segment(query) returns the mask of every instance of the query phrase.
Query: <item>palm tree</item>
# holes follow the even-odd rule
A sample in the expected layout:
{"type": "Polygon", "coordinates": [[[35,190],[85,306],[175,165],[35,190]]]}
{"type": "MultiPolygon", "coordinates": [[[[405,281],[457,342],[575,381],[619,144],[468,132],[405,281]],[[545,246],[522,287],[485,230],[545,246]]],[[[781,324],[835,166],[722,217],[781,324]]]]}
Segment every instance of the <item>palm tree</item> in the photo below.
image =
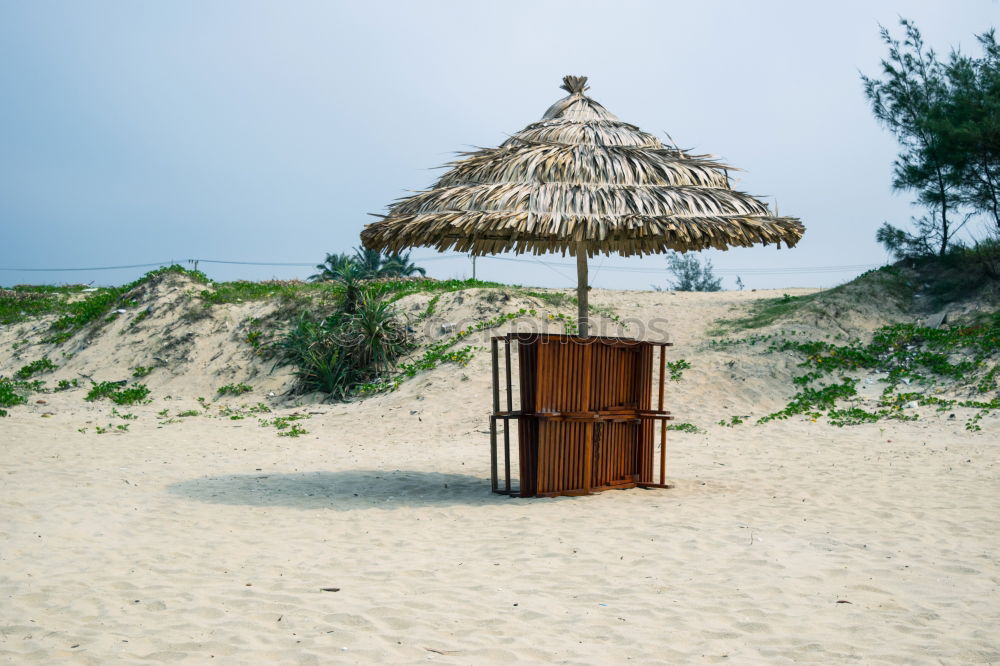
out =
{"type": "Polygon", "coordinates": [[[390,277],[409,277],[418,272],[422,278],[426,276],[426,270],[410,262],[410,251],[403,253],[399,253],[387,254],[380,272],[383,276],[390,277]]]}
{"type": "Polygon", "coordinates": [[[339,276],[342,268],[346,263],[351,263],[354,259],[346,254],[327,253],[323,263],[316,265],[319,272],[308,277],[308,280],[312,282],[323,282],[336,280],[339,276]]]}
{"type": "Polygon", "coordinates": [[[311,282],[342,281],[346,274],[351,281],[386,277],[407,277],[417,274],[426,277],[426,270],[410,262],[410,252],[400,253],[384,253],[356,247],[354,255],[328,253],[323,263],[316,266],[319,272],[308,277],[311,282]]]}
{"type": "Polygon", "coordinates": [[[385,261],[381,252],[375,250],[371,250],[360,248],[355,248],[355,253],[352,258],[352,262],[356,265],[363,279],[381,277],[383,265],[385,261]]]}

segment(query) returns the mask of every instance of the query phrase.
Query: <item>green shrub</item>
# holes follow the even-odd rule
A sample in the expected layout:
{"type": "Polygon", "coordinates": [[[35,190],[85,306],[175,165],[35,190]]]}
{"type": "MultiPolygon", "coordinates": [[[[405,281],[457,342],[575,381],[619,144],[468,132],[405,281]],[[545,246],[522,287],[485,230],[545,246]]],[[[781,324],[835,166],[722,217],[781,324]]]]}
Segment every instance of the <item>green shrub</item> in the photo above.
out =
{"type": "Polygon", "coordinates": [[[26,365],[21,368],[15,373],[15,377],[22,379],[28,379],[33,376],[41,373],[50,372],[57,369],[57,365],[47,358],[41,358],[26,365]]]}
{"type": "Polygon", "coordinates": [[[32,380],[30,381],[21,380],[14,382],[15,387],[31,392],[45,392],[45,380],[32,380]]]}
{"type": "Polygon", "coordinates": [[[108,396],[119,389],[120,384],[116,382],[92,382],[91,387],[84,399],[91,402],[108,396]]]}
{"type": "Polygon", "coordinates": [[[119,405],[128,405],[146,402],[150,391],[144,384],[137,384],[125,388],[121,382],[104,382],[92,383],[91,389],[85,397],[85,401],[95,401],[106,397],[119,405]]]}
{"type": "Polygon", "coordinates": [[[693,434],[700,434],[705,432],[704,430],[691,423],[682,422],[684,423],[670,424],[666,425],[668,430],[685,432],[693,434]]]}
{"type": "Polygon", "coordinates": [[[59,311],[60,305],[62,301],[57,294],[43,293],[38,293],[32,288],[18,287],[12,290],[0,289],[0,324],[7,324],[22,321],[31,317],[39,316],[59,311]]]}
{"type": "Polygon", "coordinates": [[[684,370],[691,368],[691,364],[687,361],[683,359],[678,359],[680,360],[666,362],[666,366],[669,371],[669,377],[670,381],[680,381],[682,378],[684,370]]]}
{"type": "Polygon", "coordinates": [[[16,390],[17,388],[16,384],[5,378],[0,378],[0,407],[11,407],[26,403],[27,399],[16,390]]]}
{"type": "Polygon", "coordinates": [[[151,392],[145,385],[139,384],[134,385],[134,386],[124,389],[109,396],[112,401],[120,405],[128,405],[148,402],[148,396],[151,392]]]}
{"type": "Polygon", "coordinates": [[[262,427],[267,427],[272,426],[278,430],[278,435],[284,437],[297,437],[309,432],[294,422],[296,421],[310,418],[308,415],[295,413],[289,415],[276,417],[272,419],[260,419],[258,424],[262,427]]]}
{"type": "Polygon", "coordinates": [[[306,388],[325,392],[339,399],[344,399],[356,391],[358,387],[390,372],[399,357],[413,346],[393,307],[365,292],[352,306],[355,312],[340,311],[321,319],[315,319],[308,313],[303,313],[294,326],[277,346],[278,357],[293,364],[297,369],[296,373],[306,388]]]}
{"type": "Polygon", "coordinates": [[[249,392],[253,390],[252,387],[244,383],[240,383],[236,384],[229,384],[222,386],[217,389],[218,394],[223,395],[231,395],[238,396],[249,392]]]}

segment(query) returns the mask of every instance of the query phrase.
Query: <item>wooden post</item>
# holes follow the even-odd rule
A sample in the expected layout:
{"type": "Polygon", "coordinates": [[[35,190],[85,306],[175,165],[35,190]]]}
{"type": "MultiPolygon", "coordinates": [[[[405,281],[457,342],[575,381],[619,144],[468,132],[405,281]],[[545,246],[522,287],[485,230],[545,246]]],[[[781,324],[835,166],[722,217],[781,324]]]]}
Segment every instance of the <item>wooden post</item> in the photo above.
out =
{"type": "MultiPolygon", "coordinates": [[[[513,410],[512,395],[511,347],[511,342],[509,338],[504,339],[505,349],[505,368],[506,390],[506,407],[509,415],[513,410]]],[[[508,415],[504,422],[504,445],[505,467],[505,491],[509,494],[511,490],[510,430],[510,419],[508,415]]]]}
{"type": "Polygon", "coordinates": [[[512,379],[511,356],[511,342],[509,338],[505,340],[505,369],[506,391],[506,408],[508,412],[513,411],[512,392],[512,379]]]}
{"type": "Polygon", "coordinates": [[[493,406],[494,414],[500,411],[499,363],[498,350],[498,340],[494,337],[491,341],[492,379],[493,389],[493,406]]]}
{"type": "MultiPolygon", "coordinates": [[[[497,449],[496,413],[500,411],[499,387],[498,346],[498,342],[496,338],[492,338],[491,343],[492,376],[493,392],[493,414],[490,418],[491,460],[491,484],[493,493],[498,490],[497,449]]],[[[505,433],[509,426],[509,421],[504,421],[505,433]]]]}
{"type": "MultiPolygon", "coordinates": [[[[592,399],[591,392],[593,357],[593,346],[587,343],[582,351],[583,371],[580,388],[581,394],[581,411],[590,412],[595,410],[595,404],[592,399]]],[[[583,481],[583,489],[586,494],[591,493],[591,485],[593,454],[593,423],[585,423],[582,428],[584,439],[582,469],[583,481]]]]}
{"type": "MultiPolygon", "coordinates": [[[[665,484],[666,440],[666,420],[662,418],[661,422],[660,445],[660,467],[659,480],[661,486],[665,484]]],[[[666,369],[665,355],[666,347],[661,344],[660,349],[659,395],[658,404],[658,408],[661,412],[664,408],[665,371],[666,369]]]]}
{"type": "Polygon", "coordinates": [[[490,415],[490,435],[491,457],[491,491],[495,493],[498,491],[498,472],[497,449],[497,432],[496,423],[497,417],[494,415],[490,415]]]}
{"type": "Polygon", "coordinates": [[[587,247],[584,241],[578,241],[576,247],[578,288],[578,334],[585,337],[589,335],[588,285],[587,247]]]}

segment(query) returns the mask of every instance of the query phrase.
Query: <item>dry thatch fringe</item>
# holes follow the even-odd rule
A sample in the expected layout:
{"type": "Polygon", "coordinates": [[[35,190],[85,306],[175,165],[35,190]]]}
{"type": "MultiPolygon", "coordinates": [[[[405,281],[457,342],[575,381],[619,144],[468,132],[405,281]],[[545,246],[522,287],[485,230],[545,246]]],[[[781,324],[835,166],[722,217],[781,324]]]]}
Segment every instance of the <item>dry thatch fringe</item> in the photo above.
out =
{"type": "Polygon", "coordinates": [[[585,94],[587,77],[566,76],[562,87],[571,94],[552,105],[543,117],[495,148],[463,154],[430,190],[398,200],[382,220],[366,226],[361,239],[367,248],[395,251],[420,245],[481,255],[506,251],[539,253],[557,251],[575,255],[578,242],[585,241],[588,255],[617,252],[626,256],[760,244],[795,245],[805,231],[797,218],[772,216],[763,202],[729,187],[728,166],[704,156],[694,156],[675,148],[666,148],[658,138],[620,120],[585,94]]]}

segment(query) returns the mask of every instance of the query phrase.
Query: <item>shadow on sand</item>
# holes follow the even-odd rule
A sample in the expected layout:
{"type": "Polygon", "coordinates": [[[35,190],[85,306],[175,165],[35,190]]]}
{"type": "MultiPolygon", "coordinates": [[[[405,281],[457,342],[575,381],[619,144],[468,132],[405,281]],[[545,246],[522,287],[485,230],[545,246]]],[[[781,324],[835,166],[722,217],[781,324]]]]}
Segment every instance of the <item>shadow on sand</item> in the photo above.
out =
{"type": "Polygon", "coordinates": [[[280,506],[307,509],[326,509],[349,510],[357,509],[461,505],[484,505],[508,502],[508,497],[491,493],[488,479],[465,475],[411,471],[352,470],[348,471],[300,473],[265,473],[204,477],[178,482],[168,486],[168,492],[187,499],[218,504],[260,506],[280,506]]]}

